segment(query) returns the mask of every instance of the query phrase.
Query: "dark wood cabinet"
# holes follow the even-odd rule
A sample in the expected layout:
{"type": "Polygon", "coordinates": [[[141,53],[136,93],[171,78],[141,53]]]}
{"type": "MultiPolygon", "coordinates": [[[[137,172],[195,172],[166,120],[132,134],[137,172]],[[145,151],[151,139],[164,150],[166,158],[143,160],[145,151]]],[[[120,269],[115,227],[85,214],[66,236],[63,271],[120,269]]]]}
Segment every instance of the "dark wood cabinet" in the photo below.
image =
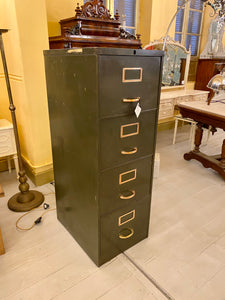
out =
{"type": "Polygon", "coordinates": [[[148,233],[151,197],[152,177],[161,82],[161,74],[163,53],[159,51],[136,50],[131,49],[95,48],[81,48],[68,50],[51,50],[45,51],[45,61],[51,133],[56,191],[57,213],[58,218],[97,265],[99,266],[146,237],[148,233]],[[142,110],[138,118],[134,111],[138,102],[142,110]]]}
{"type": "Polygon", "coordinates": [[[60,36],[54,36],[49,38],[50,49],[58,49],[78,47],[103,47],[126,48],[141,49],[141,45],[140,34],[133,35],[123,29],[119,20],[120,17],[117,11],[113,18],[101,0],[91,0],[85,2],[85,4],[80,7],[78,2],[75,11],[75,16],[66,19],[60,20],[61,34],[60,36]]]}
{"type": "Polygon", "coordinates": [[[213,58],[209,59],[199,59],[198,62],[196,78],[195,89],[199,90],[212,91],[208,88],[207,87],[208,83],[213,76],[219,73],[219,72],[216,67],[216,64],[219,63],[224,63],[225,61],[225,59],[216,58],[213,58]]]}

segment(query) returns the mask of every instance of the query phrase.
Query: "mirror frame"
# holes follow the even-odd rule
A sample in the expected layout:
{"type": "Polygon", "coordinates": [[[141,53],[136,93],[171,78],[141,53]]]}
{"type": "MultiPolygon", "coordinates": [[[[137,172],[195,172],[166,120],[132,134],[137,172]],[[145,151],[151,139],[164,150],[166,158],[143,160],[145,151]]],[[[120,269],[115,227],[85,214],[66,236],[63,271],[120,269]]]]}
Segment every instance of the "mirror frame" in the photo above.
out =
{"type": "MultiPolygon", "coordinates": [[[[167,36],[166,44],[172,45],[176,47],[180,48],[187,54],[187,58],[184,75],[184,83],[183,85],[169,86],[162,86],[161,88],[162,90],[173,89],[186,89],[187,82],[188,80],[188,76],[190,64],[191,54],[191,50],[189,49],[188,51],[182,44],[177,41],[174,41],[172,38],[168,37],[167,36]]],[[[146,45],[143,49],[148,50],[153,50],[155,49],[151,49],[156,45],[162,45],[162,48],[164,43],[164,38],[160,38],[159,40],[155,40],[146,45]]]]}

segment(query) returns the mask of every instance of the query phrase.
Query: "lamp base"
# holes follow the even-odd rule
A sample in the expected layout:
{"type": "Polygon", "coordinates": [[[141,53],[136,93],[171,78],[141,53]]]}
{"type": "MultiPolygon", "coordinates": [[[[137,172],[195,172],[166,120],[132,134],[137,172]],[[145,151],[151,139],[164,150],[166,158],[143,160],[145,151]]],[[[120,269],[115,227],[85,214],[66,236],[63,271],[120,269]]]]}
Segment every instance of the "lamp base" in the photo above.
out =
{"type": "Polygon", "coordinates": [[[31,190],[28,191],[24,193],[20,192],[11,197],[8,202],[8,208],[13,211],[18,212],[22,212],[29,211],[32,209],[37,207],[43,203],[44,199],[44,198],[43,194],[37,191],[31,190]]]}

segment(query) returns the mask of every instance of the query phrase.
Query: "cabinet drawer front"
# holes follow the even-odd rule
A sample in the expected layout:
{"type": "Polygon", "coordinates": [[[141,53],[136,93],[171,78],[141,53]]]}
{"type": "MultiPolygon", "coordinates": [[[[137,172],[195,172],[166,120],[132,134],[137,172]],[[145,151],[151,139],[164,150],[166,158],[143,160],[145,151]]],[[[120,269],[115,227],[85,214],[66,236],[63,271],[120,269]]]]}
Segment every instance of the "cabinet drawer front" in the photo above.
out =
{"type": "Polygon", "coordinates": [[[166,101],[162,101],[162,103],[160,103],[159,110],[159,120],[162,119],[170,117],[173,117],[174,115],[174,107],[173,100],[168,100],[166,101]]]}
{"type": "Polygon", "coordinates": [[[207,100],[208,96],[208,94],[201,94],[199,95],[193,95],[192,97],[192,101],[203,101],[203,102],[207,100]]]}
{"type": "Polygon", "coordinates": [[[148,195],[150,191],[151,174],[152,166],[152,156],[150,156],[122,166],[105,171],[100,173],[100,181],[99,203],[100,211],[101,215],[112,211],[127,205],[136,203],[148,195]]]}
{"type": "Polygon", "coordinates": [[[136,116],[131,116],[103,119],[100,122],[100,165],[101,169],[103,169],[111,167],[128,162],[139,157],[148,155],[153,153],[154,149],[155,134],[156,120],[157,110],[141,113],[140,117],[136,119],[136,116]]]}
{"type": "Polygon", "coordinates": [[[148,236],[149,217],[150,209],[150,199],[146,198],[140,205],[132,206],[128,206],[124,208],[106,216],[101,218],[101,239],[100,258],[101,264],[118,254],[124,251],[148,236]],[[121,226],[121,220],[125,220],[124,221],[121,226]]]}
{"type": "Polygon", "coordinates": [[[187,102],[192,101],[192,96],[191,95],[187,95],[185,96],[177,97],[175,103],[177,105],[178,105],[183,102],[187,102]]]}
{"type": "Polygon", "coordinates": [[[161,58],[157,57],[137,57],[133,60],[128,56],[115,57],[111,56],[101,56],[99,59],[99,88],[100,110],[100,116],[102,117],[117,114],[122,114],[133,113],[138,102],[143,110],[151,109],[157,107],[158,95],[159,74],[161,58]]]}

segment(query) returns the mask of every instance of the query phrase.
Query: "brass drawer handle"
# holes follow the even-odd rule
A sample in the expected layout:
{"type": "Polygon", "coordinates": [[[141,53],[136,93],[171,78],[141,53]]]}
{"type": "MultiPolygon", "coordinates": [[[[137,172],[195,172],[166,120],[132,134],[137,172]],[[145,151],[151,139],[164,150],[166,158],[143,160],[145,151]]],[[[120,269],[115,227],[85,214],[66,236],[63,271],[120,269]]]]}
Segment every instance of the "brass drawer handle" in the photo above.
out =
{"type": "Polygon", "coordinates": [[[121,154],[126,155],[131,155],[136,153],[138,149],[136,148],[138,147],[134,147],[133,150],[129,151],[122,150],[121,153],[121,154]]]}
{"type": "Polygon", "coordinates": [[[125,200],[132,199],[135,195],[135,191],[133,190],[129,192],[131,193],[131,194],[127,196],[125,196],[121,194],[120,197],[121,200],[125,200]]]}
{"type": "Polygon", "coordinates": [[[126,230],[122,230],[119,234],[119,238],[122,239],[127,239],[131,237],[132,235],[133,237],[134,231],[132,228],[127,228],[127,229],[130,233],[128,235],[124,235],[122,232],[126,230]]]}
{"type": "Polygon", "coordinates": [[[125,103],[131,103],[138,102],[140,99],[140,97],[136,97],[138,98],[128,99],[124,98],[123,101],[125,103]]]}

